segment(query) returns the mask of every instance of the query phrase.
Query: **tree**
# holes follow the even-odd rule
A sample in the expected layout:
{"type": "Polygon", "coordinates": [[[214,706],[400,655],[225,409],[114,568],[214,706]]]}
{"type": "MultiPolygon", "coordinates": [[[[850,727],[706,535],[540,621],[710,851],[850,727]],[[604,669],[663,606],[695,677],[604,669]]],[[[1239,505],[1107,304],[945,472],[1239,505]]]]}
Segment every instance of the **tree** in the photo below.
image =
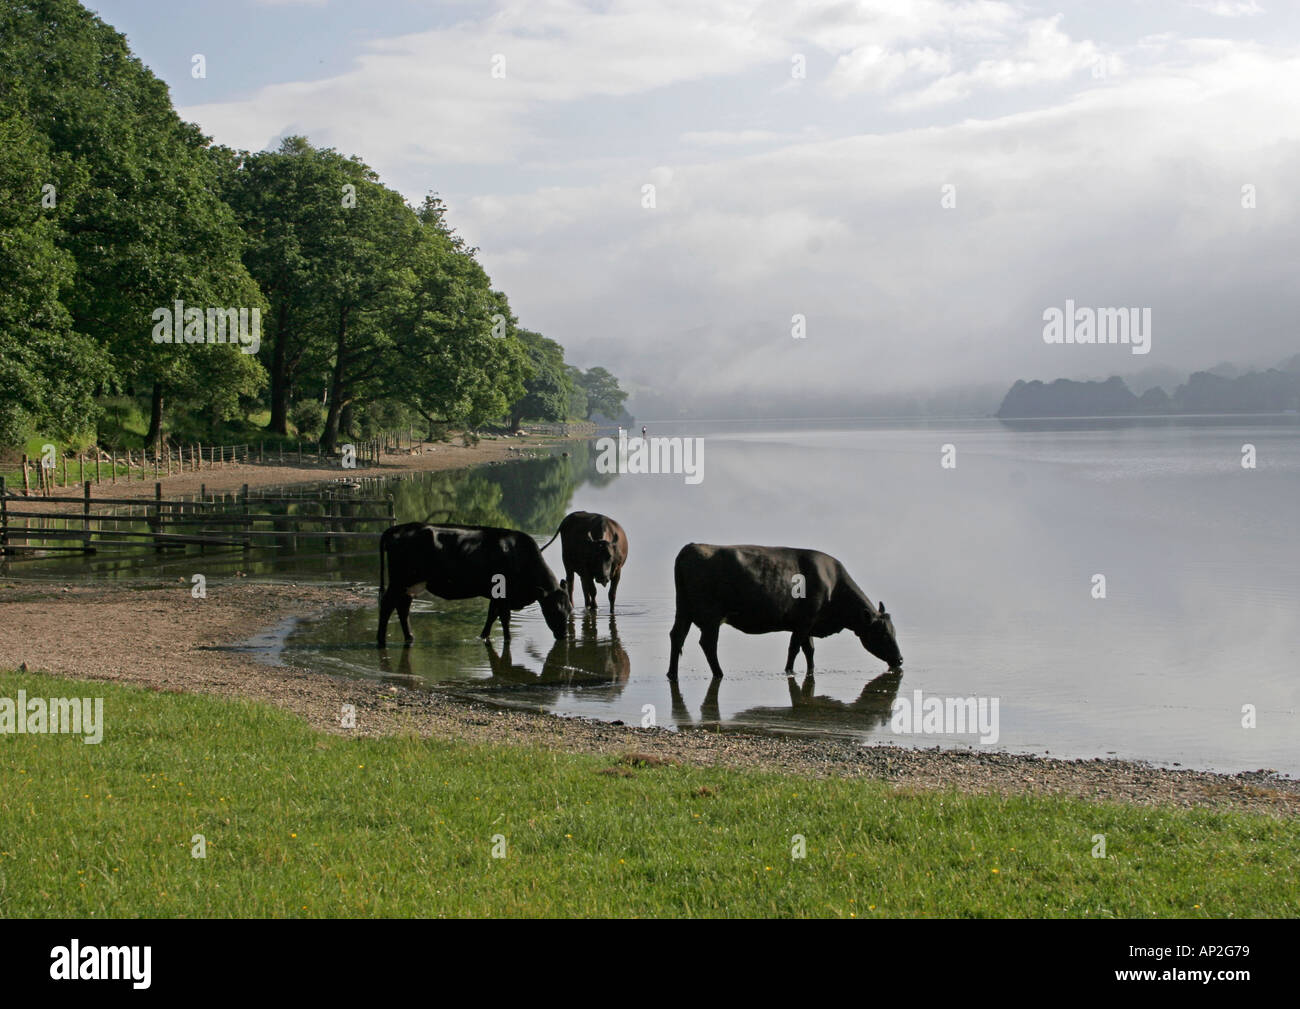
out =
{"type": "Polygon", "coordinates": [[[566,370],[569,380],[570,389],[566,413],[567,417],[588,419],[590,415],[588,395],[583,383],[583,372],[575,366],[567,365],[566,370]]]}
{"type": "Polygon", "coordinates": [[[562,347],[557,343],[533,331],[518,329],[518,338],[524,346],[532,365],[532,373],[524,384],[525,394],[511,406],[509,416],[512,427],[518,428],[525,418],[556,421],[565,419],[568,414],[570,380],[565,368],[562,347]]]}
{"type": "Polygon", "coordinates": [[[582,374],[580,380],[586,393],[587,409],[583,415],[587,420],[597,413],[609,418],[617,418],[622,412],[628,394],[620,389],[617,378],[603,367],[592,367],[582,374]]]}
{"type": "Polygon", "coordinates": [[[94,390],[107,373],[107,359],[95,342],[73,329],[72,318],[61,300],[61,294],[72,282],[75,265],[72,256],[58,247],[58,207],[42,207],[43,187],[59,175],[45,142],[33,128],[18,95],[9,94],[5,114],[0,117],[0,275],[6,279],[0,286],[0,444],[16,444],[38,430],[60,439],[84,432],[95,416],[94,390]]]}
{"type": "Polygon", "coordinates": [[[270,410],[269,431],[287,435],[292,390],[315,338],[320,339],[319,291],[321,256],[349,210],[349,185],[354,186],[358,162],[329,149],[315,149],[304,137],[285,137],[277,151],[254,154],[228,152],[231,168],[223,174],[223,191],[248,239],[243,256],[244,265],[259,284],[269,303],[261,357],[269,376],[270,410]]]}
{"type": "Polygon", "coordinates": [[[320,310],[319,325],[307,357],[328,372],[328,402],[322,444],[329,451],[338,443],[342,410],[360,399],[380,398],[392,381],[395,369],[404,367],[395,323],[409,311],[408,302],[415,294],[415,274],[407,258],[418,239],[419,222],[399,194],[380,185],[374,172],[359,161],[350,161],[351,182],[356,188],[356,205],[341,210],[337,228],[318,245],[313,292],[320,310]]]}
{"type": "Polygon", "coordinates": [[[174,391],[192,404],[225,417],[237,407],[239,394],[255,389],[264,377],[255,359],[230,343],[159,344],[152,340],[155,310],[182,300],[192,308],[262,308],[260,293],[238,259],[243,240],[230,209],[217,194],[219,163],[196,126],[182,122],[172,108],[166,87],[131,54],[123,37],[73,0],[4,1],[0,6],[0,100],[8,105],[11,93],[26,93],[33,130],[47,141],[54,165],[68,172],[53,182],[62,209],[57,245],[75,260],[76,281],[62,290],[75,329],[109,350],[116,383],[152,395],[150,439],[160,433],[165,395],[174,391]]]}
{"type": "Polygon", "coordinates": [[[475,425],[491,417],[500,417],[512,402],[523,396],[529,365],[525,349],[516,336],[515,320],[504,294],[493,289],[474,252],[445,223],[445,207],[435,196],[428,196],[417,213],[420,229],[409,258],[415,277],[414,294],[397,326],[401,341],[403,364],[394,371],[393,394],[412,407],[429,423],[459,421],[475,425]]]}

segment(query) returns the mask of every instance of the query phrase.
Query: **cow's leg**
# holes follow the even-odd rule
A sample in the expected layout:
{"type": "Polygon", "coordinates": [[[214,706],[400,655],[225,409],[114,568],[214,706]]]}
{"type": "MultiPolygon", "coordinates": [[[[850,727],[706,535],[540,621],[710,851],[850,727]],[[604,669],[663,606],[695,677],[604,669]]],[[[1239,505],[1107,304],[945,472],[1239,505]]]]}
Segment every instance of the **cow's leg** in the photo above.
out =
{"type": "Polygon", "coordinates": [[[611,577],[609,592],[610,613],[613,614],[618,586],[621,575],[621,571],[615,571],[611,577]]]}
{"type": "Polygon", "coordinates": [[[723,674],[717,656],[717,647],[720,627],[720,623],[715,623],[701,628],[700,643],[715,679],[723,678],[723,674]]]}
{"type": "Polygon", "coordinates": [[[793,664],[796,656],[799,650],[800,642],[800,635],[796,632],[792,633],[788,649],[787,660],[784,671],[788,675],[793,674],[793,664]]]}
{"type": "Polygon", "coordinates": [[[496,618],[497,614],[497,600],[491,599],[489,602],[489,608],[486,623],[479,637],[485,641],[489,639],[492,625],[496,618]]]}
{"type": "Polygon", "coordinates": [[[588,574],[582,575],[582,585],[585,608],[593,610],[598,609],[598,603],[596,593],[596,586],[592,577],[588,574]]]}
{"type": "Polygon", "coordinates": [[[377,637],[377,643],[380,648],[386,647],[386,636],[387,626],[392,614],[399,604],[400,597],[405,595],[404,591],[399,593],[396,586],[390,584],[381,598],[380,603],[379,623],[377,637]]]}
{"type": "Polygon", "coordinates": [[[570,607],[572,607],[574,582],[574,571],[565,561],[565,580],[570,607]]]}
{"type": "Polygon", "coordinates": [[[813,659],[814,649],[811,634],[804,638],[802,645],[802,649],[807,665],[807,673],[808,677],[813,677],[814,665],[813,659]]]}
{"type": "Polygon", "coordinates": [[[679,609],[673,626],[670,632],[670,661],[667,676],[673,682],[677,681],[679,657],[692,622],[683,615],[682,611],[679,609]]]}
{"type": "Polygon", "coordinates": [[[409,616],[412,604],[412,596],[408,593],[402,593],[397,604],[397,612],[406,645],[413,643],[413,636],[410,625],[409,616]]]}
{"type": "Polygon", "coordinates": [[[501,624],[503,632],[503,647],[507,647],[511,637],[510,630],[510,615],[511,611],[509,605],[505,600],[501,600],[498,607],[498,614],[501,624]]]}

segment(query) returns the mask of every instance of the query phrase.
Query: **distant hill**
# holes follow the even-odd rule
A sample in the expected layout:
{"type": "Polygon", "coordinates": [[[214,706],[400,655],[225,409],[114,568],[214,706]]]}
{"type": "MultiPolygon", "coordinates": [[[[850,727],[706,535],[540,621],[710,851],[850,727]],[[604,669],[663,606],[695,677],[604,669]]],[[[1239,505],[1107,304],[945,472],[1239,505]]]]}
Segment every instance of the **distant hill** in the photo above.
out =
{"type": "Polygon", "coordinates": [[[1118,376],[1099,382],[1082,382],[1064,379],[1058,379],[1048,384],[1038,381],[1017,381],[1006,395],[996,415],[1000,417],[1107,416],[1133,414],[1139,412],[1139,400],[1118,376]]]}
{"type": "Polygon", "coordinates": [[[1001,418],[1066,417],[1227,413],[1273,413],[1300,409],[1300,358],[1299,354],[1266,371],[1238,374],[1232,365],[1220,365],[1211,371],[1196,372],[1170,396],[1160,387],[1149,388],[1141,397],[1135,396],[1120,377],[1112,377],[1104,381],[1076,381],[1061,379],[1049,383],[1019,380],[1009,389],[996,415],[1001,418]]]}

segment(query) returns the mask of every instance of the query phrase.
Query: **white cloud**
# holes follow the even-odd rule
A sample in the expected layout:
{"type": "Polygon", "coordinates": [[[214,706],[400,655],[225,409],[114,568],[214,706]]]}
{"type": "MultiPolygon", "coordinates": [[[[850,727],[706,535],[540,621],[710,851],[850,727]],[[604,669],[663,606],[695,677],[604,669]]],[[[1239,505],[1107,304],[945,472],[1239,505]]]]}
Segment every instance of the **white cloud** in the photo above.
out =
{"type": "Polygon", "coordinates": [[[1300,267],[1294,240],[1300,206],[1291,184],[1300,165],[1300,122],[1294,114],[1300,67],[1295,47],[1158,32],[1097,34],[1100,44],[1072,19],[1036,16],[1011,3],[872,0],[799,4],[680,0],[654,10],[628,0],[594,8],[556,0],[472,16],[451,28],[370,43],[347,73],[327,80],[269,86],[245,99],[181,110],[223,143],[258,148],[287,131],[358,154],[415,199],[431,179],[452,204],[452,216],[525,323],[564,342],[576,364],[605,363],[622,377],[688,393],[791,386],[866,391],[923,382],[1106,371],[1099,359],[1043,357],[1041,310],[1070,296],[1080,303],[1152,305],[1159,326],[1147,364],[1200,364],[1236,355],[1244,331],[1254,347],[1293,344],[1300,294],[1288,277],[1300,267]],[[808,86],[785,89],[793,53],[808,53],[808,86]],[[808,342],[791,341],[788,322],[795,311],[809,316],[808,342]],[[1245,212],[1238,197],[1245,182],[1258,188],[1258,209],[1245,212]],[[640,186],[657,185],[657,209],[640,207],[640,186]],[[957,186],[957,208],[940,208],[943,184],[957,186]],[[491,57],[505,55],[506,79],[492,79],[491,57]],[[459,193],[437,182],[459,165],[459,193]]]}
{"type": "Polygon", "coordinates": [[[1265,12],[1261,6],[1253,0],[1193,0],[1192,6],[1215,16],[1230,18],[1249,16],[1254,16],[1265,12]]]}
{"type": "Polygon", "coordinates": [[[798,143],[767,152],[678,167],[652,212],[637,209],[631,188],[610,184],[495,200],[491,221],[471,205],[463,222],[484,249],[484,262],[524,317],[562,340],[579,360],[605,361],[620,374],[701,395],[751,387],[873,391],[945,377],[952,381],[1116,368],[1129,362],[1043,354],[1041,309],[1071,296],[1082,304],[1153,305],[1159,326],[1150,363],[1218,360],[1242,352],[1236,334],[1248,328],[1254,340],[1294,341],[1290,313],[1300,309],[1288,287],[1267,289],[1272,272],[1299,267],[1292,237],[1300,212],[1289,181],[1300,162],[1300,122],[1287,111],[1300,83],[1300,61],[1295,54],[1232,48],[1194,66],[1181,49],[1177,69],[1152,68],[1086,91],[1055,107],[948,126],[798,143]],[[811,336],[797,354],[790,349],[789,320],[794,311],[808,315],[811,336]],[[1238,198],[1246,181],[1268,194],[1269,206],[1244,212],[1238,198]],[[957,209],[940,208],[940,185],[957,185],[957,209]]]}

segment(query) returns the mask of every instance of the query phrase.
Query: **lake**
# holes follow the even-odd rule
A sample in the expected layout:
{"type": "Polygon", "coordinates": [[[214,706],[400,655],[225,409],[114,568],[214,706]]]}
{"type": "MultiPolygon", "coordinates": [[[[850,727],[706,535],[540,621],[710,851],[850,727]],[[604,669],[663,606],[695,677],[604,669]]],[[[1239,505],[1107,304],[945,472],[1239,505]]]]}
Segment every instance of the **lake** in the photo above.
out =
{"type": "MultiPolygon", "coordinates": [[[[596,475],[594,454],[581,452],[571,495],[543,527],[517,507],[518,525],[548,539],[564,511],[582,509],[609,514],[625,526],[631,544],[613,623],[603,594],[597,618],[576,617],[573,642],[555,644],[534,607],[517,616],[510,651],[477,641],[487,603],[416,602],[414,647],[389,653],[388,672],[449,684],[494,701],[635,724],[753,728],[848,735],[870,742],[979,747],[972,733],[901,734],[890,727],[893,698],[997,698],[999,748],[1074,757],[1115,756],[1202,768],[1300,772],[1300,533],[1300,433],[1292,422],[1249,420],[1194,423],[982,422],[914,427],[864,425],[838,430],[707,430],[703,481],[691,486],[680,475],[596,475]],[[724,627],[718,652],[726,675],[714,692],[695,629],[687,639],[677,691],[665,679],[674,606],[672,559],[690,541],[813,547],[837,556],[872,599],[888,603],[906,660],[900,683],[847,632],[817,643],[815,681],[807,685],[800,656],[793,685],[783,673],[787,635],[748,636],[724,627]],[[1256,468],[1242,468],[1242,445],[1255,445],[1256,468]],[[943,445],[955,448],[955,467],[941,466],[943,445]],[[1245,705],[1254,705],[1254,728],[1243,727],[1245,705]],[[1098,574],[1105,576],[1105,598],[1096,598],[1098,574]]],[[[374,613],[300,627],[287,641],[287,651],[333,671],[384,672],[373,649],[374,613]]],[[[538,501],[564,492],[558,466],[534,468],[538,501]]],[[[657,425],[653,435],[700,433],[657,425]]],[[[560,571],[558,540],[546,557],[560,571]]]]}
{"type": "MultiPolygon", "coordinates": [[[[448,602],[423,596],[413,606],[414,647],[374,648],[376,608],[297,624],[273,645],[286,657],[326,672],[433,684],[501,703],[633,724],[831,734],[870,743],[1003,749],[1068,757],[1112,756],[1232,772],[1265,768],[1300,774],[1300,534],[1300,430],[1294,417],[1136,421],[887,423],[654,426],[651,435],[704,437],[704,479],[692,485],[679,474],[598,474],[591,444],[545,459],[391,481],[398,518],[512,525],[548,540],[567,510],[608,513],[625,527],[631,545],[613,621],[603,588],[597,617],[576,616],[572,641],[555,643],[535,606],[514,616],[511,648],[503,652],[499,625],[489,645],[477,640],[487,601],[448,602]],[[792,682],[783,673],[788,635],[747,636],[724,626],[718,651],[726,678],[713,684],[694,628],[686,642],[677,689],[666,680],[675,554],[690,541],[812,547],[837,556],[871,599],[888,603],[905,659],[903,677],[893,676],[847,632],[817,642],[815,681],[807,683],[801,656],[792,682]],[[932,732],[899,732],[891,717],[896,699],[914,703],[919,698],[997,703],[996,741],[983,742],[968,726],[930,725],[932,732]],[[1242,468],[1244,444],[1254,445],[1256,468],[1242,468]],[[940,465],[947,445],[954,467],[940,465]]],[[[365,554],[243,557],[237,552],[204,558],[210,579],[240,569],[256,577],[376,582],[377,558],[365,554]]],[[[145,559],[164,578],[184,573],[194,561],[145,559]]],[[[98,572],[141,576],[140,566],[104,559],[98,572]]],[[[64,560],[44,565],[53,576],[75,569],[64,560]]],[[[558,540],[545,555],[562,575],[558,540]]]]}

